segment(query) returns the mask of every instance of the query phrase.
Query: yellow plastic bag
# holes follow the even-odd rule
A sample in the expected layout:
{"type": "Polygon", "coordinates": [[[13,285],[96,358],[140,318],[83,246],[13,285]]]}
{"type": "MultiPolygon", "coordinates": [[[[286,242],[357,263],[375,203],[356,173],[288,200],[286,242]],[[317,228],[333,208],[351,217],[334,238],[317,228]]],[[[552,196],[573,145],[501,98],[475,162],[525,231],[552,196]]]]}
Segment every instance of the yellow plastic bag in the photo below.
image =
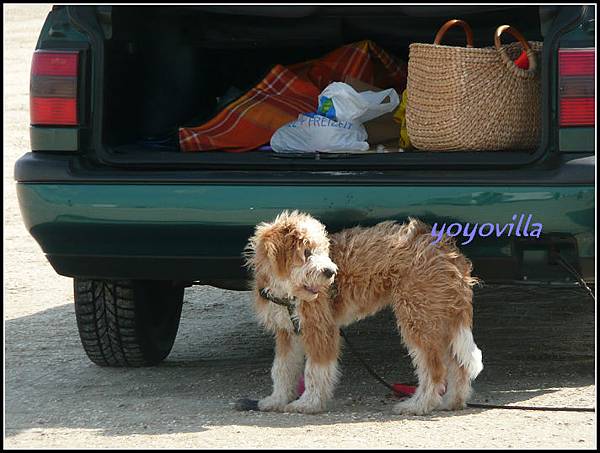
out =
{"type": "Polygon", "coordinates": [[[410,142],[406,122],[407,89],[406,88],[403,92],[400,104],[398,108],[394,114],[394,121],[400,125],[400,132],[399,147],[406,150],[413,148],[410,142]]]}

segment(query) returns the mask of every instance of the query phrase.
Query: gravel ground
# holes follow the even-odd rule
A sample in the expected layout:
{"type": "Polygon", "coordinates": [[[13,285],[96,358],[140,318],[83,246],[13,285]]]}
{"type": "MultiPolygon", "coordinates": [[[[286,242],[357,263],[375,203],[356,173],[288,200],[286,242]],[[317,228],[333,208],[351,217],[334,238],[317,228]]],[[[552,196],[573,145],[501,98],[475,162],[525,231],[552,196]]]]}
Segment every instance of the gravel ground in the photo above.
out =
{"type": "MultiPolygon", "coordinates": [[[[318,415],[243,413],[234,411],[232,402],[241,397],[261,397],[270,391],[269,371],[273,342],[254,322],[248,293],[198,287],[187,289],[180,330],[171,355],[161,366],[142,369],[104,369],[89,363],[79,343],[72,300],[72,280],[56,275],[21,222],[12,177],[14,161],[28,149],[28,83],[31,55],[49,5],[5,5],[4,231],[5,401],[5,445],[10,448],[162,447],[315,448],[592,448],[596,447],[595,413],[542,412],[475,409],[417,417],[402,417],[390,413],[395,400],[369,377],[347,350],[342,359],[343,378],[329,412],[318,415]]],[[[474,336],[483,353],[485,369],[475,382],[473,401],[501,404],[589,407],[595,406],[595,305],[579,289],[546,289],[511,286],[489,286],[476,291],[474,336]]],[[[350,336],[381,374],[395,382],[414,380],[408,358],[400,344],[390,314],[385,312],[347,329],[350,336]]]]}

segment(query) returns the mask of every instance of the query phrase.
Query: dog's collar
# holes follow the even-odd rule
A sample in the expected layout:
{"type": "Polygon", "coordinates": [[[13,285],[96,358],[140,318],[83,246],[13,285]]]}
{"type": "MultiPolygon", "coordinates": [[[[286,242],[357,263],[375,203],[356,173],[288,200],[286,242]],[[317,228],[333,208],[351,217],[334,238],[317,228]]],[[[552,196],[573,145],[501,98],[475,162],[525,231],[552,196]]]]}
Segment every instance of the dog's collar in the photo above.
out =
{"type": "MultiPolygon", "coordinates": [[[[266,288],[261,288],[259,291],[260,296],[269,301],[278,305],[286,307],[291,321],[294,329],[295,334],[300,334],[300,327],[298,318],[294,314],[296,305],[292,302],[296,299],[295,297],[287,298],[280,298],[275,296],[266,288]]],[[[337,296],[338,292],[336,282],[333,282],[329,288],[329,298],[333,299],[337,296]]]]}
{"type": "Polygon", "coordinates": [[[291,321],[294,329],[295,334],[300,334],[300,327],[298,318],[294,316],[295,306],[292,301],[296,298],[279,298],[275,296],[266,288],[259,289],[260,296],[278,305],[286,307],[291,321]]]}

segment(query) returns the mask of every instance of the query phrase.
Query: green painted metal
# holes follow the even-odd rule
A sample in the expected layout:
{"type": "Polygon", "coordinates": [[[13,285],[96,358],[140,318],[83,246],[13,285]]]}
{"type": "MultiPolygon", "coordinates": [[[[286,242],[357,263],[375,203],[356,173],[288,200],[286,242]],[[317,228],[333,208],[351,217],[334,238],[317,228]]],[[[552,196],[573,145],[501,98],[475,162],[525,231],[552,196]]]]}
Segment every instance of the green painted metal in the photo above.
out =
{"type": "MultiPolygon", "coordinates": [[[[532,214],[534,222],[542,223],[544,233],[557,232],[571,234],[577,237],[580,257],[594,257],[595,237],[594,209],[595,199],[594,186],[564,187],[465,187],[421,186],[416,187],[334,186],[118,185],[38,184],[18,183],[17,189],[21,210],[27,227],[46,253],[89,256],[206,257],[216,258],[239,257],[254,227],[258,222],[272,219],[284,209],[296,209],[309,212],[321,219],[331,232],[357,225],[371,225],[384,220],[396,219],[403,221],[410,215],[428,222],[495,223],[510,224],[513,214],[532,214]]],[[[462,247],[466,255],[489,257],[511,255],[511,238],[492,236],[476,240],[462,247]]]]}
{"type": "Polygon", "coordinates": [[[559,131],[559,148],[561,152],[595,152],[595,128],[589,127],[581,127],[579,128],[561,128],[559,131]]]}
{"type": "Polygon", "coordinates": [[[559,46],[563,48],[594,47],[595,43],[595,6],[591,5],[588,5],[585,16],[581,22],[575,27],[561,36],[559,46]]]}
{"type": "Polygon", "coordinates": [[[36,45],[36,49],[40,47],[41,42],[44,40],[51,40],[67,42],[85,42],[89,39],[86,35],[72,25],[68,16],[67,10],[65,6],[55,6],[48,15],[45,21],[36,45]]]}
{"type": "Polygon", "coordinates": [[[30,133],[31,151],[77,151],[79,148],[79,130],[76,128],[64,128],[42,127],[30,126],[30,133]]]}

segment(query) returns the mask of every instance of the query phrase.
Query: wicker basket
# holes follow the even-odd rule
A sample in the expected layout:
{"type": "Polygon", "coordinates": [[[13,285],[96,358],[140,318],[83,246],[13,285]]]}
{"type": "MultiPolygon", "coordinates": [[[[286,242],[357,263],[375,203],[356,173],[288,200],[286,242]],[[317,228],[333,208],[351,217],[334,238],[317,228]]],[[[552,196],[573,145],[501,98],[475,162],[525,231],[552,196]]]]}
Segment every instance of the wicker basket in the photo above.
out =
{"type": "Polygon", "coordinates": [[[472,32],[468,24],[460,20],[451,20],[442,26],[435,38],[433,45],[416,43],[410,45],[409,55],[407,91],[408,97],[406,115],[408,134],[412,143],[417,149],[437,151],[522,150],[532,150],[539,144],[540,132],[540,80],[538,64],[542,42],[527,42],[517,30],[506,25],[497,28],[494,38],[495,47],[473,48],[472,32]],[[461,25],[465,30],[467,37],[467,47],[444,46],[439,44],[446,31],[454,25],[461,25]],[[516,66],[513,60],[519,56],[524,48],[527,54],[530,68],[526,70],[516,66]],[[501,46],[500,36],[505,32],[512,34],[519,42],[501,46]]]}

